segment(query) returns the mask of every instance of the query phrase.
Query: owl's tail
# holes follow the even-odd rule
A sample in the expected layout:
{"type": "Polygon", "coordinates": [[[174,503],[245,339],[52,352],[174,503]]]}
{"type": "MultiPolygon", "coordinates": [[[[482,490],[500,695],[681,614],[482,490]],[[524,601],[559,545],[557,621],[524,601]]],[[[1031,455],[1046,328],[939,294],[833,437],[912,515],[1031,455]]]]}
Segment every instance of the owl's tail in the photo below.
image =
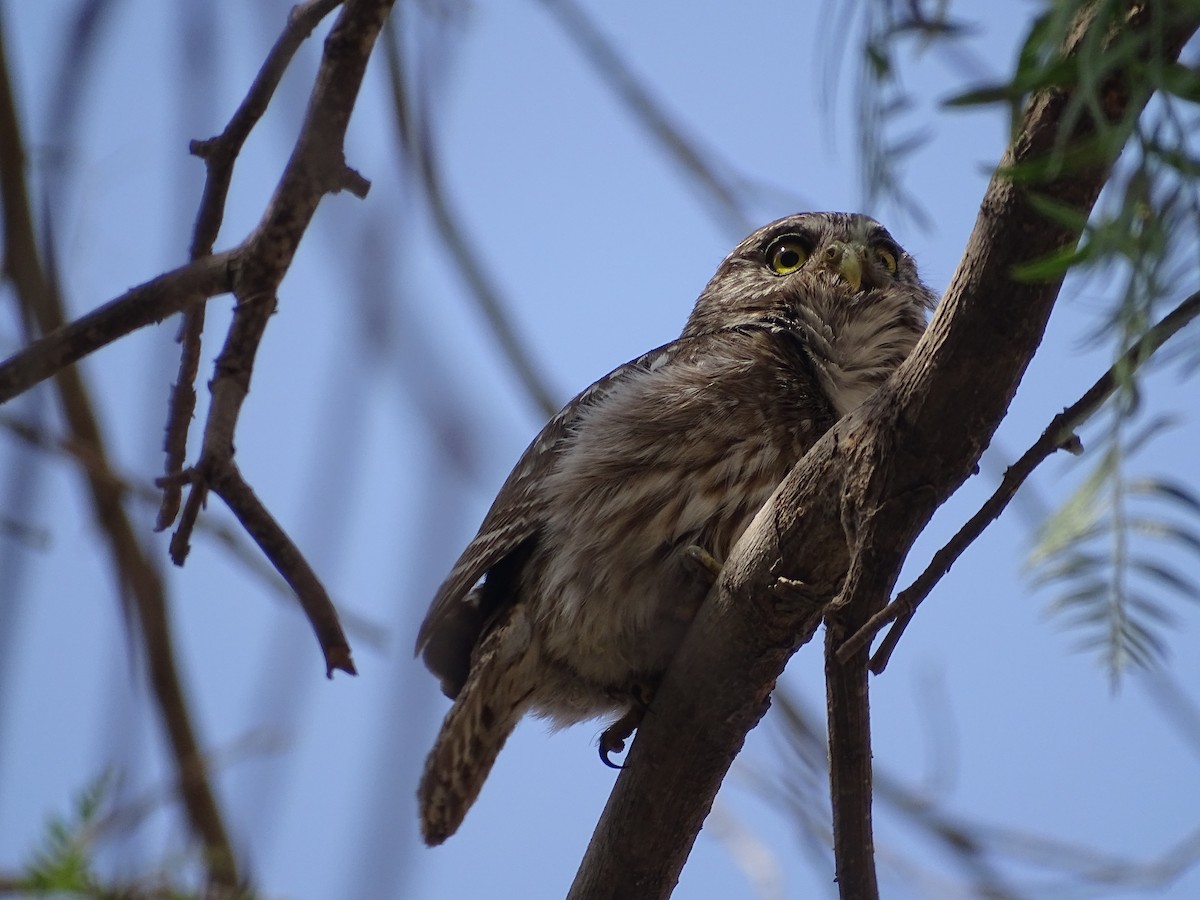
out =
{"type": "Polygon", "coordinates": [[[530,645],[530,632],[524,611],[517,605],[481,642],[466,682],[445,719],[434,746],[427,759],[418,790],[422,836],[428,846],[437,846],[456,832],[479,793],[502,747],[529,705],[535,682],[534,650],[530,645]]]}

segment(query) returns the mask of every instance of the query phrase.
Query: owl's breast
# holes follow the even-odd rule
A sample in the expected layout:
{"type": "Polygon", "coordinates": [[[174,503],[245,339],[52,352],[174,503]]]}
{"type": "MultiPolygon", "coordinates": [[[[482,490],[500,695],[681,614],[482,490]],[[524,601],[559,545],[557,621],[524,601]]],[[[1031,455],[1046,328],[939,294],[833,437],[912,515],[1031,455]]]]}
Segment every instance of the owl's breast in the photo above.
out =
{"type": "Polygon", "coordinates": [[[857,407],[869,397],[910,353],[924,329],[922,307],[914,306],[907,294],[899,291],[871,291],[856,296],[849,302],[815,302],[805,310],[807,317],[803,324],[804,338],[824,391],[839,418],[857,407]]]}

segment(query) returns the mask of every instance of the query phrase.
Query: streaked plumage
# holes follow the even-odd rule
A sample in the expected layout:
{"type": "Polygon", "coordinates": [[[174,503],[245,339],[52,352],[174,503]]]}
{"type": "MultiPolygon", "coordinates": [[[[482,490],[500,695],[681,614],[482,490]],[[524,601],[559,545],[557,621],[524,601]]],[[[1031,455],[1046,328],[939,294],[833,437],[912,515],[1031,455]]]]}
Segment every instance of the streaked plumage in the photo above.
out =
{"type": "Polygon", "coordinates": [[[423,833],[428,844],[439,843],[456,830],[514,725],[528,711],[562,724],[627,713],[658,683],[712,581],[684,552],[695,545],[721,561],[779,481],[834,421],[864,400],[912,349],[936,297],[919,281],[913,261],[877,222],[859,214],[811,213],[780,219],[749,236],[727,257],[698,299],[680,338],[613,371],[577,396],[540,433],[511,472],[479,529],[436,595],[417,638],[417,649],[455,703],[431,752],[419,790],[423,833]]]}

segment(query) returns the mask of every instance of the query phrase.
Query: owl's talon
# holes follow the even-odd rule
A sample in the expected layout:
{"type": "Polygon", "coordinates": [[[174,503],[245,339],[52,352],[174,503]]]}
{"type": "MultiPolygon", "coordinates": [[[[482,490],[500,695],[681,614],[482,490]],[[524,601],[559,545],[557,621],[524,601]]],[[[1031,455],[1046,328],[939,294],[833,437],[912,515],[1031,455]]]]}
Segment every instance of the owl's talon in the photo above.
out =
{"type": "MultiPolygon", "coordinates": [[[[602,733],[599,743],[599,753],[601,761],[609,768],[619,770],[624,768],[623,764],[615,763],[609,758],[610,754],[624,752],[626,745],[626,741],[637,727],[637,721],[630,721],[635,711],[631,710],[602,733]]],[[[642,712],[638,711],[636,720],[640,721],[642,712]]]]}
{"type": "Polygon", "coordinates": [[[614,746],[606,746],[603,736],[599,746],[599,755],[602,762],[605,766],[615,770],[620,770],[624,768],[622,764],[613,762],[609,757],[609,753],[619,753],[623,751],[626,743],[622,740],[617,740],[614,746]]]}
{"type": "Polygon", "coordinates": [[[624,752],[627,741],[639,726],[644,717],[653,695],[653,688],[644,684],[636,684],[632,690],[632,704],[626,713],[608,727],[602,734],[599,741],[599,754],[603,763],[610,768],[623,769],[623,765],[614,762],[609,758],[610,754],[624,752]]]}
{"type": "Polygon", "coordinates": [[[701,573],[710,576],[712,581],[715,581],[722,571],[723,565],[716,557],[700,546],[693,544],[684,548],[684,557],[697,566],[701,573]]]}

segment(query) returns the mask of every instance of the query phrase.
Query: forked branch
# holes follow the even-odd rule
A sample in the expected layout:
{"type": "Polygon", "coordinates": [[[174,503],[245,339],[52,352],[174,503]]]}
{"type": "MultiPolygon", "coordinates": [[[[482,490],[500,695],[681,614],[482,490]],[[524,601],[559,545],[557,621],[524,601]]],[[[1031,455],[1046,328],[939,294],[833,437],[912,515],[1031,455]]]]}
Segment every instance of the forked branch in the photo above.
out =
{"type": "MultiPolygon", "coordinates": [[[[740,540],[666,676],[628,757],[572,887],[571,898],[668,897],[722,779],[792,652],[809,637],[823,610],[827,624],[830,702],[839,706],[830,745],[834,785],[851,785],[851,795],[834,795],[837,877],[842,897],[877,897],[870,834],[870,761],[865,651],[848,666],[836,666],[836,649],[886,603],[904,558],[937,507],[968,477],[1002,417],[1040,341],[1062,280],[1014,282],[1013,268],[1079,242],[1079,228],[1047,219],[1008,174],[1016,166],[1088,140],[1100,125],[1088,116],[1097,112],[1114,121],[1139,114],[1148,97],[1132,89],[1135,75],[1122,69],[1104,83],[1100,108],[1086,105],[1067,134],[1062,131],[1072,89],[1059,86],[1034,94],[981,204],[980,213],[960,264],[934,320],[912,355],[871,400],[837,424],[792,471],[740,540]],[[789,598],[809,590],[808,602],[781,601],[771,589],[776,575],[787,576],[789,598]]],[[[1036,186],[1040,195],[1087,218],[1120,148],[1102,146],[1081,163],[1036,186]]],[[[1195,17],[1163,26],[1150,4],[1134,6],[1124,27],[1156,35],[1163,58],[1174,59],[1198,25],[1195,17]]],[[[1084,18],[1063,53],[1073,54],[1089,34],[1090,19],[1084,18]]]]}

